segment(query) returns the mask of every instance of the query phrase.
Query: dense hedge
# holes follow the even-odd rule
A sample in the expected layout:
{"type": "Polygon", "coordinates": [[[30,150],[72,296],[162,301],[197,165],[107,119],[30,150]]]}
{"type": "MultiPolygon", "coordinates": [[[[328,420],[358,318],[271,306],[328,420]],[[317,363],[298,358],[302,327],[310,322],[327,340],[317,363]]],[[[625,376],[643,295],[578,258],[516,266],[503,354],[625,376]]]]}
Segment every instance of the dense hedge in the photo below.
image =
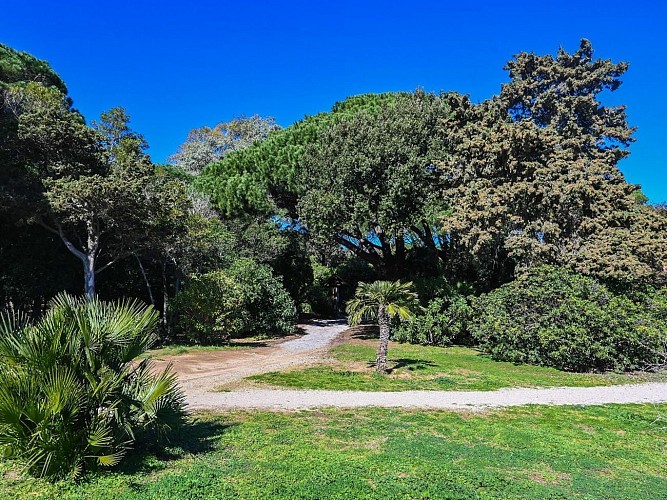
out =
{"type": "Polygon", "coordinates": [[[498,360],[549,366],[572,371],[628,370],[650,368],[659,363],[667,341],[667,297],[664,291],[646,291],[630,296],[612,293],[608,288],[594,279],[560,269],[545,266],[534,269],[513,281],[475,300],[474,317],[471,329],[482,350],[498,360]]]}
{"type": "Polygon", "coordinates": [[[250,259],[240,259],[225,270],[218,270],[190,278],[185,289],[177,295],[172,305],[176,318],[176,328],[178,333],[190,342],[205,344],[223,343],[234,337],[262,337],[290,334],[295,330],[296,308],[294,302],[280,280],[273,275],[270,267],[256,263],[250,259]]]}
{"type": "Polygon", "coordinates": [[[399,342],[438,346],[445,346],[453,344],[469,344],[471,341],[469,333],[469,324],[472,312],[469,296],[473,294],[473,288],[467,283],[450,283],[443,276],[417,278],[414,282],[415,288],[424,307],[422,311],[417,312],[411,320],[397,324],[393,339],[399,342]]]}

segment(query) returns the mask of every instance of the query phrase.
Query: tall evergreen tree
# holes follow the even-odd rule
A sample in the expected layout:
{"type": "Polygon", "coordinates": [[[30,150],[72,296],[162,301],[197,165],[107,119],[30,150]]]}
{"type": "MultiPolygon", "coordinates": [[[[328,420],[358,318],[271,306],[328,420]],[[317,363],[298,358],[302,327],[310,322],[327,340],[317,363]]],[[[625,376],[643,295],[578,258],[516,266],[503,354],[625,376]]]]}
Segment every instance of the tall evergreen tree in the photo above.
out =
{"type": "Polygon", "coordinates": [[[591,44],[584,39],[572,55],[561,49],[556,57],[521,53],[507,64],[511,79],[493,99],[474,105],[466,98],[452,95],[450,103],[453,113],[445,122],[450,153],[442,164],[452,211],[443,223],[454,245],[462,245],[475,256],[478,271],[493,282],[508,280],[516,266],[526,267],[543,262],[569,265],[578,270],[621,280],[659,276],[667,255],[664,238],[654,233],[650,251],[622,241],[635,240],[643,248],[651,238],[641,233],[648,229],[640,220],[651,216],[637,202],[638,186],[628,184],[618,167],[618,162],[627,156],[634,129],[628,125],[624,107],[608,107],[601,102],[602,92],[617,90],[628,64],[594,59],[591,44]]]}

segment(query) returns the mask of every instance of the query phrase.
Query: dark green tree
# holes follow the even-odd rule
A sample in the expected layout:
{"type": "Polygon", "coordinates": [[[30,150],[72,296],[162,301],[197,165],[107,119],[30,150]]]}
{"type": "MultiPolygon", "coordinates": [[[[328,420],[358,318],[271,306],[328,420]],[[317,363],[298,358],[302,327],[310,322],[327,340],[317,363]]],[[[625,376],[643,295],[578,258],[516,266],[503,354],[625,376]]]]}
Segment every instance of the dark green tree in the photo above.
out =
{"type": "Polygon", "coordinates": [[[301,198],[298,207],[300,219],[314,239],[337,242],[374,266],[381,276],[395,278],[406,275],[406,255],[418,248],[425,249],[435,270],[439,260],[446,258],[447,243],[443,233],[434,230],[447,206],[443,203],[441,174],[434,164],[443,156],[443,136],[441,122],[448,116],[448,108],[443,97],[419,91],[412,94],[398,95],[372,110],[360,110],[350,118],[334,124],[308,147],[302,159],[301,184],[308,187],[301,198]]]}
{"type": "Polygon", "coordinates": [[[300,183],[301,158],[306,147],[317,140],[333,123],[349,118],[364,109],[376,109],[385,101],[394,100],[393,94],[369,95],[351,97],[334,105],[331,112],[308,117],[287,128],[270,133],[266,140],[258,142],[244,149],[227,154],[224,158],[207,166],[196,181],[198,188],[210,196],[213,204],[224,216],[230,217],[235,215],[253,213],[274,215],[282,210],[295,217],[298,198],[305,188],[300,183]]]}

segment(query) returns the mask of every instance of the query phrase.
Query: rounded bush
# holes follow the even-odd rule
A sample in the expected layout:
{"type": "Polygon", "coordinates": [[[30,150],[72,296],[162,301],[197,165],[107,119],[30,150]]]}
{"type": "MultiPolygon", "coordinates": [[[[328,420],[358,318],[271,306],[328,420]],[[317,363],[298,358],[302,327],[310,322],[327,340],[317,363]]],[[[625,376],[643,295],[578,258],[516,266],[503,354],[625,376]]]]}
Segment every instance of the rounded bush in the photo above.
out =
{"type": "Polygon", "coordinates": [[[631,370],[651,367],[659,361],[667,335],[667,326],[663,293],[646,293],[634,301],[625,295],[615,295],[596,280],[561,269],[545,266],[531,270],[514,281],[476,299],[474,309],[474,321],[470,330],[482,349],[497,360],[548,366],[573,371],[631,370]]]}
{"type": "Polygon", "coordinates": [[[190,277],[185,288],[174,299],[171,306],[177,318],[176,325],[177,332],[189,342],[200,344],[218,344],[227,342],[230,338],[240,336],[244,330],[247,319],[242,312],[244,298],[240,285],[225,271],[218,270],[204,274],[190,277]]]}
{"type": "Polygon", "coordinates": [[[410,321],[401,322],[396,331],[394,338],[397,342],[437,346],[446,346],[455,343],[467,343],[468,331],[468,323],[471,309],[466,298],[462,296],[456,296],[449,302],[441,298],[431,300],[423,312],[414,316],[410,321]]]}
{"type": "Polygon", "coordinates": [[[283,286],[280,280],[273,275],[270,267],[256,263],[250,259],[240,259],[229,268],[191,277],[184,290],[179,293],[172,303],[173,310],[177,319],[177,331],[188,341],[201,344],[213,344],[227,342],[230,338],[247,337],[263,337],[289,334],[295,332],[296,308],[293,300],[283,286]]]}
{"type": "Polygon", "coordinates": [[[252,259],[240,259],[229,268],[228,273],[240,289],[242,298],[241,315],[244,320],[241,334],[245,336],[265,337],[279,335],[287,335],[295,332],[297,310],[294,301],[283,285],[281,280],[274,276],[269,266],[255,263],[252,259]]]}

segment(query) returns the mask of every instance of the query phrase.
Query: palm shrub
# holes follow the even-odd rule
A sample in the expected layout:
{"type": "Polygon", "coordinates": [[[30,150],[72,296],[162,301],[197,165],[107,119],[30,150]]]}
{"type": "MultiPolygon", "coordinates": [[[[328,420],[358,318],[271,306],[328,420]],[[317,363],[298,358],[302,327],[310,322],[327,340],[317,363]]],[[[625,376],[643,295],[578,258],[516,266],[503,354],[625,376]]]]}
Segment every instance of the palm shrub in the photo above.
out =
{"type": "Polygon", "coordinates": [[[91,467],[116,465],[142,433],[149,432],[160,435],[180,424],[184,416],[184,397],[170,368],[160,372],[155,371],[148,359],[136,359],[153,344],[158,318],[152,307],[125,300],[111,303],[93,299],[80,299],[63,293],[55,298],[45,316],[34,324],[19,316],[2,316],[0,320],[0,446],[6,457],[18,459],[32,475],[57,479],[77,476],[91,467]]]}
{"type": "Polygon", "coordinates": [[[372,283],[360,283],[353,298],[347,303],[347,311],[351,325],[359,324],[363,319],[377,320],[380,331],[380,340],[376,360],[376,369],[378,373],[383,374],[387,373],[387,354],[391,330],[391,317],[397,317],[404,320],[411,318],[415,309],[419,308],[418,296],[412,289],[412,282],[402,283],[398,281],[393,282],[387,281],[376,281],[372,283]]]}

